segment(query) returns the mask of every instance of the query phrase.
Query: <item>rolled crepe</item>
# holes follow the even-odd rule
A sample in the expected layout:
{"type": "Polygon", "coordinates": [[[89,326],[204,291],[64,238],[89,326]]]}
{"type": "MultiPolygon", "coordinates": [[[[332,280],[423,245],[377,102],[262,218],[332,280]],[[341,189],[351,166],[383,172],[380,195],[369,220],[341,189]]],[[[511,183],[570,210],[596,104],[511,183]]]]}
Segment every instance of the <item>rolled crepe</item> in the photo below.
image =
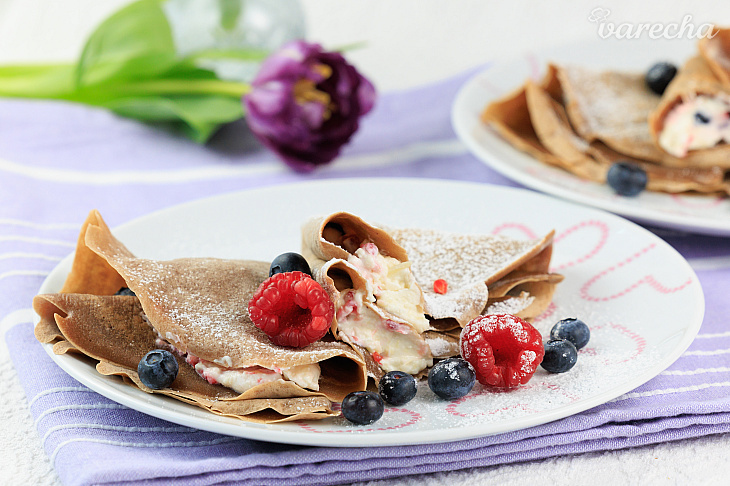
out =
{"type": "Polygon", "coordinates": [[[361,275],[366,286],[363,290],[367,293],[366,299],[378,307],[383,314],[396,321],[405,323],[421,334],[430,327],[424,313],[422,292],[412,275],[409,266],[407,253],[385,230],[370,224],[350,213],[338,212],[327,216],[312,218],[302,226],[302,255],[318,270],[329,260],[336,259],[347,261],[361,275]]]}
{"type": "MultiPolygon", "coordinates": [[[[95,294],[98,286],[106,289],[116,278],[108,272],[103,273],[109,281],[96,283],[76,272],[95,274],[94,268],[102,261],[118,272],[124,285],[134,291],[147,324],[157,338],[194,363],[202,362],[226,371],[256,371],[259,367],[280,374],[279,378],[252,387],[236,395],[238,400],[259,399],[286,399],[303,396],[319,396],[327,400],[340,401],[350,392],[364,389],[367,382],[364,362],[360,354],[344,343],[320,340],[304,348],[290,348],[274,345],[264,333],[254,326],[248,315],[248,302],[260,283],[267,278],[269,264],[262,262],[200,258],[194,258],[160,261],[137,258],[113,236],[97,212],[93,211],[86,222],[83,243],[91,252],[78,251],[69,280],[88,283],[81,287],[86,294],[95,294]]],[[[35,335],[45,342],[62,341],[72,342],[60,326],[40,325],[35,335]]],[[[106,352],[114,353],[112,344],[106,352]]],[[[106,357],[97,352],[97,359],[106,357]]],[[[41,308],[48,313],[49,306],[41,308]]],[[[125,376],[134,377],[125,371],[125,376]]]]}
{"type": "MultiPolygon", "coordinates": [[[[730,106],[730,90],[721,81],[703,56],[699,55],[688,60],[679,70],[675,77],[665,90],[658,105],[649,115],[648,124],[653,140],[657,146],[665,150],[671,150],[676,146],[682,152],[677,159],[667,159],[667,164],[678,166],[708,167],[715,166],[730,170],[730,144],[723,142],[707,148],[690,149],[685,153],[684,145],[688,145],[694,135],[688,129],[695,128],[704,129],[703,124],[694,123],[688,127],[682,125],[682,130],[673,131],[672,136],[664,138],[664,132],[668,130],[672,115],[681,105],[693,103],[701,96],[711,100],[717,98],[724,106],[718,116],[725,117],[717,124],[726,122],[727,110],[730,106]]],[[[714,115],[708,112],[708,120],[715,125],[714,115]]],[[[695,114],[693,109],[689,114],[690,120],[695,114]]]]}
{"type": "Polygon", "coordinates": [[[339,212],[326,216],[309,219],[302,227],[302,253],[309,261],[317,279],[329,293],[335,305],[336,316],[332,329],[337,338],[359,347],[370,360],[370,375],[377,379],[386,371],[398,370],[417,374],[433,364],[432,354],[422,335],[430,326],[424,312],[422,292],[411,272],[406,251],[383,229],[370,224],[350,213],[339,212]]]}
{"type": "Polygon", "coordinates": [[[365,358],[369,375],[377,381],[388,371],[403,371],[416,375],[432,365],[433,354],[427,340],[428,334],[417,331],[406,321],[384,310],[377,305],[377,299],[369,300],[368,288],[369,284],[357,267],[345,260],[336,258],[326,262],[315,270],[316,277],[335,304],[336,316],[332,325],[332,332],[337,338],[350,344],[360,350],[365,358]]]}

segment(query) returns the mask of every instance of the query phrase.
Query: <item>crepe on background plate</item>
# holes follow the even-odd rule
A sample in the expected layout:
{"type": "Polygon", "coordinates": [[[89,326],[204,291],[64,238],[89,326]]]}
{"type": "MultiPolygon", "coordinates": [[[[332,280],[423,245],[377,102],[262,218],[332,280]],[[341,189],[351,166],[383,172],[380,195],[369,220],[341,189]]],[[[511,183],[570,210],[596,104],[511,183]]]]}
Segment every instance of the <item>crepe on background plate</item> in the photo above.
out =
{"type": "Polygon", "coordinates": [[[562,66],[550,64],[543,79],[538,82],[529,80],[514,92],[489,104],[483,111],[481,118],[515,147],[550,165],[559,167],[583,179],[604,183],[610,165],[619,160],[630,161],[639,164],[648,174],[648,189],[673,193],[693,191],[704,193],[728,193],[730,187],[725,181],[725,170],[718,166],[697,162],[706,156],[699,152],[680,159],[663,152],[656,144],[649,129],[648,117],[658,107],[661,99],[647,88],[642,75],[612,71],[599,71],[576,66],[562,66]]]}
{"type": "Polygon", "coordinates": [[[135,371],[139,356],[156,347],[172,346],[196,365],[199,360],[224,371],[244,369],[265,378],[264,382],[239,393],[221,385],[210,385],[182,360],[180,378],[168,389],[157,391],[207,409],[215,413],[264,422],[328,417],[334,413],[329,407],[331,401],[341,401],[349,392],[364,389],[366,385],[365,365],[360,354],[346,344],[332,341],[318,341],[304,348],[290,348],[274,345],[265,334],[253,325],[247,313],[248,302],[260,283],[268,277],[269,263],[208,258],[195,258],[160,261],[137,258],[113,236],[97,211],[92,211],[83,227],[73,267],[64,288],[73,288],[77,293],[35,297],[34,304],[41,317],[35,333],[41,342],[55,342],[54,351],[62,353],[73,348],[99,361],[97,368],[102,374],[120,374],[145,391],[151,391],[139,382],[135,371]],[[110,294],[119,277],[136,294],[131,303],[116,296],[99,296],[93,294],[110,294]],[[129,331],[147,338],[131,341],[135,344],[130,356],[120,359],[116,351],[129,331]],[[101,347],[91,347],[89,339],[79,337],[92,332],[95,322],[105,322],[104,328],[95,328],[101,347]],[[105,275],[108,281],[94,281],[85,275],[105,275]],[[98,319],[105,312],[114,315],[113,319],[98,319]],[[112,267],[119,275],[109,272],[105,265],[112,267]],[[108,346],[103,337],[107,332],[110,337],[108,346]],[[316,366],[322,372],[313,378],[316,366]],[[144,313],[142,319],[136,306],[144,313]]]}

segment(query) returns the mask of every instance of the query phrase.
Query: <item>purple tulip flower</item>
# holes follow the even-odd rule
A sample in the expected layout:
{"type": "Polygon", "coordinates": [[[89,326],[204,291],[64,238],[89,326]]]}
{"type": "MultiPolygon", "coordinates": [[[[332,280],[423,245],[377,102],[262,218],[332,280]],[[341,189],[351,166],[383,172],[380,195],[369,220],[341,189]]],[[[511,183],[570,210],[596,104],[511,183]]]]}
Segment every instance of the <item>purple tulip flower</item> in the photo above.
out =
{"type": "Polygon", "coordinates": [[[324,51],[320,45],[299,41],[294,41],[284,46],[265,60],[251,85],[252,89],[244,98],[248,126],[262,143],[281,156],[286,163],[296,170],[304,172],[313,170],[316,166],[330,162],[338,155],[342,146],[348,142],[359,126],[359,118],[372,109],[376,95],[373,85],[338,53],[324,51]]]}

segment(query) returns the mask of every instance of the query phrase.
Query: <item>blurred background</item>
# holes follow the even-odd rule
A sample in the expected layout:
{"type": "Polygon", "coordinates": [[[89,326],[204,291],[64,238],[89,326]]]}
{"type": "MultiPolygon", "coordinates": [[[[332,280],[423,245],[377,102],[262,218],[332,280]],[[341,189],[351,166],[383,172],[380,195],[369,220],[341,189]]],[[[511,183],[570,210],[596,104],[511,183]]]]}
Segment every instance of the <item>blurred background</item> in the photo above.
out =
{"type": "MultiPolygon", "coordinates": [[[[496,58],[508,58],[530,50],[549,48],[577,40],[598,38],[598,24],[589,20],[592,11],[600,7],[611,12],[607,20],[616,23],[681,23],[685,15],[692,15],[692,24],[699,25],[706,22],[730,24],[730,2],[700,2],[671,0],[646,2],[631,0],[554,0],[549,2],[534,0],[513,0],[509,2],[482,0],[376,0],[354,1],[332,0],[298,0],[298,5],[303,17],[307,40],[321,42],[327,49],[364,41],[363,46],[348,53],[348,58],[383,91],[402,89],[443,79],[496,58]]],[[[88,34],[107,16],[128,2],[124,0],[0,0],[0,63],[68,61],[76,58],[88,34]]],[[[286,8],[283,15],[294,12],[296,8],[286,8]]],[[[270,5],[280,4],[280,0],[267,0],[270,5]]]]}

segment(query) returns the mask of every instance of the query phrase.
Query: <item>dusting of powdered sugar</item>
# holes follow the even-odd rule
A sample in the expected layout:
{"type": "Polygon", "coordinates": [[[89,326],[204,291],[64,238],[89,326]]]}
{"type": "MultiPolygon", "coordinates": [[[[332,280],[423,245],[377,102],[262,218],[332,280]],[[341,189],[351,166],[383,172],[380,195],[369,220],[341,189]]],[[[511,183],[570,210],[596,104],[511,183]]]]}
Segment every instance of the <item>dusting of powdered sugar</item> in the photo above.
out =
{"type": "Polygon", "coordinates": [[[491,303],[483,314],[517,314],[531,305],[535,299],[534,297],[525,292],[518,296],[512,297],[505,300],[491,303]]]}
{"type": "Polygon", "coordinates": [[[458,317],[463,315],[478,314],[485,308],[488,291],[485,282],[508,269],[517,266],[525,255],[539,244],[541,240],[519,240],[499,235],[467,235],[428,229],[403,229],[387,228],[391,235],[407,252],[413,274],[424,293],[427,312],[433,317],[458,317]],[[445,280],[449,286],[446,294],[438,294],[433,289],[434,282],[439,279],[445,280]]]}
{"type": "Polygon", "coordinates": [[[433,335],[435,336],[425,336],[424,339],[431,351],[432,356],[437,357],[446,357],[457,356],[459,353],[459,342],[447,339],[441,336],[433,335]]]}
{"type": "Polygon", "coordinates": [[[585,124],[573,123],[581,136],[589,138],[617,138],[642,141],[651,140],[647,118],[659,103],[659,97],[646,88],[643,73],[625,73],[610,71],[600,71],[583,67],[570,65],[560,67],[558,74],[570,110],[577,110],[585,124]]]}
{"type": "Polygon", "coordinates": [[[199,357],[210,360],[226,357],[225,362],[234,367],[258,365],[271,369],[282,368],[315,363],[333,356],[343,354],[344,344],[319,341],[302,348],[292,348],[274,345],[264,332],[254,326],[248,315],[248,304],[259,283],[268,275],[268,263],[208,258],[189,258],[165,261],[120,257],[117,262],[128,285],[137,295],[150,321],[154,322],[155,329],[163,335],[175,335],[178,347],[199,357]]]}
{"type": "MultiPolygon", "coordinates": [[[[662,350],[655,346],[651,346],[634,330],[636,326],[614,322],[602,316],[588,312],[579,316],[591,324],[591,339],[586,347],[579,351],[577,364],[570,371],[558,374],[550,373],[539,366],[528,383],[511,389],[502,389],[480,385],[477,381],[470,394],[446,404],[432,393],[425,381],[420,381],[416,398],[404,407],[428,418],[428,428],[433,429],[482,426],[486,424],[524,419],[541,413],[556,412],[565,407],[574,407],[577,402],[593,398],[625,385],[627,378],[644,374],[663,356],[662,350]]],[[[554,317],[537,323],[542,330],[543,341],[549,340],[549,329],[554,323],[554,317]]],[[[523,357],[522,364],[526,366],[535,359],[534,352],[523,357]]],[[[559,309],[561,317],[573,314],[559,309]]]]}

